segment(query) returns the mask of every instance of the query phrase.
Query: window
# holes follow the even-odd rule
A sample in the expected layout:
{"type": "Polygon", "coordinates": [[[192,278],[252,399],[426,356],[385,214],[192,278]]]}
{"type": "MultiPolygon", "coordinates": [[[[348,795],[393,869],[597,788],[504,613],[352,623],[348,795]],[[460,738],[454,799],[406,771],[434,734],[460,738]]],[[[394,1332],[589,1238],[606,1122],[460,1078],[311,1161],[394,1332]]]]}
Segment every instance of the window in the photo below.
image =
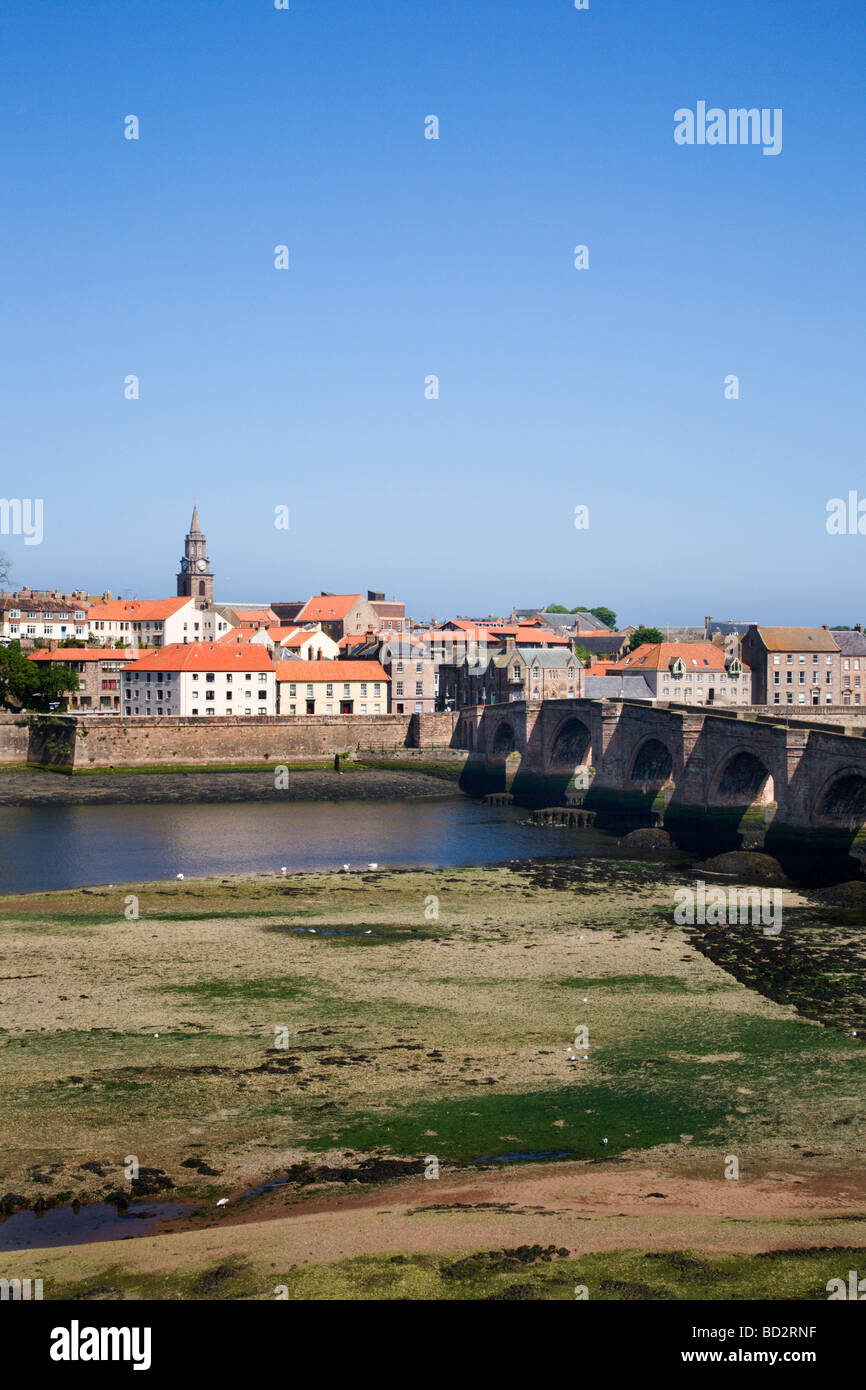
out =
{"type": "MultiPolygon", "coordinates": [[[[215,698],[215,692],[211,691],[207,691],[205,697],[207,701],[213,701],[215,698]]],[[[149,699],[150,692],[148,692],[148,697],[149,699]]]]}
{"type": "Polygon", "coordinates": [[[779,654],[775,654],[773,658],[773,660],[774,664],[778,665],[780,662],[780,658],[779,654]]]}
{"type": "Polygon", "coordinates": [[[420,696],[423,695],[423,682],[416,682],[415,691],[416,696],[420,696]]]}
{"type": "Polygon", "coordinates": [[[258,696],[259,700],[267,700],[267,689],[260,689],[258,692],[258,696]]]}
{"type": "Polygon", "coordinates": [[[308,700],[313,697],[313,688],[312,684],[307,684],[306,689],[306,696],[308,700]]]}
{"type": "Polygon", "coordinates": [[[326,697],[333,698],[333,684],[329,682],[330,683],[326,683],[326,697]]]}
{"type": "MultiPolygon", "coordinates": [[[[396,682],[396,695],[402,697],[404,693],[404,682],[396,682]]],[[[364,693],[363,689],[361,693],[364,693]]]]}
{"type": "Polygon", "coordinates": [[[290,697],[296,697],[296,683],[290,683],[289,688],[289,693],[290,697]]]}
{"type": "Polygon", "coordinates": [[[404,669],[403,662],[401,661],[397,663],[396,669],[398,673],[402,674],[404,669]]]}
{"type": "Polygon", "coordinates": [[[419,714],[423,712],[423,703],[416,703],[415,708],[415,712],[419,714]]]}
{"type": "Polygon", "coordinates": [[[343,683],[343,697],[348,698],[350,694],[350,687],[348,683],[343,683]]]}
{"type": "Polygon", "coordinates": [[[362,697],[367,696],[367,682],[361,683],[360,693],[362,697]]]}
{"type": "MultiPolygon", "coordinates": [[[[381,693],[380,683],[376,682],[378,683],[374,683],[374,695],[378,697],[381,693]]],[[[348,690],[345,691],[348,693],[348,690]]]]}
{"type": "Polygon", "coordinates": [[[360,708],[360,713],[366,716],[367,712],[367,707],[366,703],[361,703],[360,708]]]}

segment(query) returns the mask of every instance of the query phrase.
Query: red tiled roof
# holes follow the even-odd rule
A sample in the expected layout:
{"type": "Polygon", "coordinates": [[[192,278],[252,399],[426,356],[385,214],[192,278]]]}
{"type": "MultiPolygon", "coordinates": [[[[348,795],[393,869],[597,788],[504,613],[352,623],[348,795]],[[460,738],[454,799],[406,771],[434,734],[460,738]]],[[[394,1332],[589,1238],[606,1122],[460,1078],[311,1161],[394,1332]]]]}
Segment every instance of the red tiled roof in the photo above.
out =
{"type": "Polygon", "coordinates": [[[379,681],[386,681],[390,679],[379,662],[370,660],[344,660],[294,661],[282,662],[278,660],[276,664],[277,680],[308,683],[312,682],[379,681]]]}
{"type": "Polygon", "coordinates": [[[60,648],[52,650],[41,649],[30,654],[28,659],[35,661],[54,661],[62,663],[114,660],[134,661],[138,659],[137,651],[130,649],[115,649],[108,647],[100,648],[60,648]]]}
{"type": "Polygon", "coordinates": [[[356,593],[347,595],[321,595],[310,598],[301,610],[296,616],[299,622],[303,622],[316,620],[323,621],[341,621],[346,615],[355,603],[361,599],[361,595],[356,593]]]}
{"type": "Polygon", "coordinates": [[[162,620],[173,615],[192,601],[187,596],[160,600],[111,600],[88,608],[87,617],[89,621],[110,620],[149,621],[162,620]]]}
{"type": "Polygon", "coordinates": [[[627,674],[635,671],[668,669],[673,661],[680,658],[688,671],[715,670],[726,671],[726,655],[725,650],[709,642],[678,643],[664,642],[660,644],[643,644],[627,655],[609,666],[607,674],[627,674]]]}
{"type": "Polygon", "coordinates": [[[144,670],[211,671],[274,671],[274,666],[267,648],[261,644],[241,643],[227,645],[222,641],[216,642],[174,643],[157,649],[139,661],[138,666],[144,670]]]}

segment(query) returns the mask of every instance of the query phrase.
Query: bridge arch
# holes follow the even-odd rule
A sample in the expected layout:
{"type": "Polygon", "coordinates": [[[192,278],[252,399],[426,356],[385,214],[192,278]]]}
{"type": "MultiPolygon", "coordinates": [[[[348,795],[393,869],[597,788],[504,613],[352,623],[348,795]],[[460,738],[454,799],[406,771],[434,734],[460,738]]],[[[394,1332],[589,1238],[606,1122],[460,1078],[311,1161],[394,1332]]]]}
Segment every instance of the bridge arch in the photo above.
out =
{"type": "Polygon", "coordinates": [[[673,754],[666,744],[656,737],[652,736],[644,740],[634,753],[628,780],[645,788],[659,788],[672,779],[674,764],[673,754]]]}
{"type": "Polygon", "coordinates": [[[738,807],[766,806],[775,801],[775,784],[771,771],[764,760],[749,748],[742,747],[726,753],[715,771],[710,790],[710,804],[715,806],[738,807]]]}
{"type": "Polygon", "coordinates": [[[822,785],[813,804],[812,823],[815,828],[836,828],[856,833],[866,825],[866,771],[853,767],[843,767],[835,771],[822,785]]]}
{"type": "Polygon", "coordinates": [[[491,756],[496,759],[505,759],[516,751],[517,747],[514,729],[510,720],[504,719],[498,723],[490,738],[489,747],[491,756]]]}
{"type": "Polygon", "coordinates": [[[572,773],[578,768],[585,765],[591,760],[592,748],[592,739],[590,729],[583,720],[570,714],[560,724],[552,737],[547,765],[550,771],[554,773],[565,771],[572,773]]]}

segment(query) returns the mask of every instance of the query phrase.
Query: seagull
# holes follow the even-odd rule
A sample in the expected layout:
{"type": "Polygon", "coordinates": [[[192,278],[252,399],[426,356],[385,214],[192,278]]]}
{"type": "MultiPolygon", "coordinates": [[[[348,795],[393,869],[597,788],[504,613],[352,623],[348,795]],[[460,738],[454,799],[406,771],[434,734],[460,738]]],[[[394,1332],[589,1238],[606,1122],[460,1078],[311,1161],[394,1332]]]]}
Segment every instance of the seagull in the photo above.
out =
{"type": "Polygon", "coordinates": [[[608,1140],[606,1137],[601,1140],[602,1145],[606,1145],[608,1144],[608,1140]]]}
{"type": "Polygon", "coordinates": [[[367,865],[368,869],[373,870],[378,869],[378,863],[372,862],[367,865]]]}
{"type": "Polygon", "coordinates": [[[180,873],[176,875],[177,880],[182,880],[185,878],[184,877],[183,873],[180,873]]]}
{"type": "Polygon", "coordinates": [[[309,928],[308,931],[311,934],[316,934],[316,929],[309,928]]]}
{"type": "Polygon", "coordinates": [[[348,872],[350,869],[350,864],[343,864],[342,868],[343,872],[348,872]]]}
{"type": "Polygon", "coordinates": [[[585,1003],[587,1003],[587,996],[582,996],[580,1002],[585,1003]]]}
{"type": "Polygon", "coordinates": [[[156,1033],[152,1036],[154,1036],[154,1038],[158,1038],[160,1034],[156,1033]]]}
{"type": "Polygon", "coordinates": [[[281,869],[281,874],[286,876],[287,872],[287,866],[283,866],[281,869]]]}
{"type": "Polygon", "coordinates": [[[229,1204],[229,1199],[225,1197],[218,1199],[217,1204],[216,1202],[217,1207],[223,1207],[229,1204]]]}
{"type": "Polygon", "coordinates": [[[367,930],[363,935],[368,936],[372,934],[372,930],[367,930]]]}

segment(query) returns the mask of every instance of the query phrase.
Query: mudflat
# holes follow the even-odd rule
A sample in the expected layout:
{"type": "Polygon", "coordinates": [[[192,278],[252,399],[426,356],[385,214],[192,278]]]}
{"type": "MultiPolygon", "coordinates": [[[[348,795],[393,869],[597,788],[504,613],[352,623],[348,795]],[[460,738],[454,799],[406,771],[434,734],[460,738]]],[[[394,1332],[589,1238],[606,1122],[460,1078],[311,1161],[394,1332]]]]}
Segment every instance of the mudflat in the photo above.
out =
{"type": "Polygon", "coordinates": [[[674,891],[690,880],[686,871],[631,860],[523,861],[499,868],[281,875],[133,885],[3,898],[0,1060],[0,1126],[5,1138],[0,1186],[6,1210],[156,1197],[198,1208],[156,1236],[0,1256],[2,1274],[46,1275],[48,1297],[273,1297],[276,1284],[295,1297],[571,1297],[580,1275],[603,1297],[810,1297],[860,1243],[866,1211],[863,958],[866,942],[860,912],[833,907],[819,895],[785,888],[783,932],[674,925],[674,891]]]}

